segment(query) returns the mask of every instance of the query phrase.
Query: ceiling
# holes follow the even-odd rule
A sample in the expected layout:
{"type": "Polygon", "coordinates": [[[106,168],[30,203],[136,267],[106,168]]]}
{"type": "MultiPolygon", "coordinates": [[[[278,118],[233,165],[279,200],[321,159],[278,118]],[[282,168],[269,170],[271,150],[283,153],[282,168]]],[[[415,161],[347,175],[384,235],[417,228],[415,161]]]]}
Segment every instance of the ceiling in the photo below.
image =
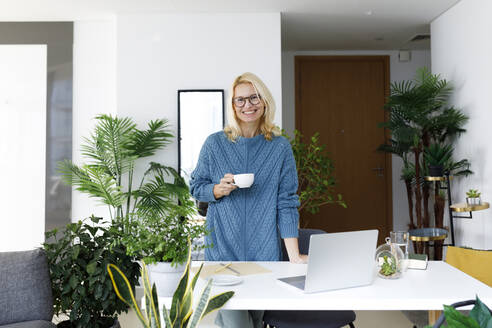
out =
{"type": "Polygon", "coordinates": [[[429,33],[429,23],[460,0],[251,0],[247,1],[231,0],[42,0],[2,0],[0,4],[0,21],[55,21],[103,18],[117,14],[143,13],[210,12],[240,12],[244,13],[263,12],[282,12],[282,49],[287,50],[344,50],[429,49],[429,41],[407,42],[416,35],[429,33]]]}

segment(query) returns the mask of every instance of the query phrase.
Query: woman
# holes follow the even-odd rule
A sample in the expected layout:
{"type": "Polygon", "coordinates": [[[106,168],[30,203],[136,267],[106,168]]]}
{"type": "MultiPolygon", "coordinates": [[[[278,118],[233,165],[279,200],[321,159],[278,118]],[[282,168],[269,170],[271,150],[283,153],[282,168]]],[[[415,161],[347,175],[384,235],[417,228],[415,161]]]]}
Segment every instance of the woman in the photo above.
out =
{"type": "MultiPolygon", "coordinates": [[[[192,196],[200,201],[209,202],[207,217],[207,226],[211,234],[206,238],[206,243],[213,246],[205,249],[205,260],[210,261],[278,261],[281,257],[281,248],[280,239],[284,240],[290,261],[294,263],[307,263],[307,256],[299,254],[298,243],[298,197],[296,193],[298,186],[296,167],[290,143],[280,135],[280,131],[273,123],[275,111],[275,103],[269,90],[257,76],[251,73],[244,73],[236,78],[233,82],[227,106],[228,124],[224,130],[213,134],[207,138],[202,148],[197,165],[191,176],[190,189],[192,196]],[[248,188],[239,188],[234,185],[233,174],[254,173],[254,184],[248,188]]],[[[223,327],[261,327],[262,311],[220,311],[216,323],[223,327]]]]}

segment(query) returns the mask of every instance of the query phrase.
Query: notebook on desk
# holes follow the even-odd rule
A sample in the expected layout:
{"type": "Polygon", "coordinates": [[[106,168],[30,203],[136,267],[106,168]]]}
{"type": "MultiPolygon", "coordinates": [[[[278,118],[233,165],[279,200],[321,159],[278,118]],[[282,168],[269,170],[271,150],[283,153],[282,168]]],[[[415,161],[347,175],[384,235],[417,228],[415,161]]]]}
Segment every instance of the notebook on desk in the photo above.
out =
{"type": "Polygon", "coordinates": [[[306,275],[290,277],[279,278],[278,281],[289,286],[293,286],[307,293],[339,289],[367,285],[371,284],[375,276],[375,267],[374,258],[377,242],[378,230],[365,230],[360,231],[320,234],[312,235],[310,240],[308,266],[306,275]]]}

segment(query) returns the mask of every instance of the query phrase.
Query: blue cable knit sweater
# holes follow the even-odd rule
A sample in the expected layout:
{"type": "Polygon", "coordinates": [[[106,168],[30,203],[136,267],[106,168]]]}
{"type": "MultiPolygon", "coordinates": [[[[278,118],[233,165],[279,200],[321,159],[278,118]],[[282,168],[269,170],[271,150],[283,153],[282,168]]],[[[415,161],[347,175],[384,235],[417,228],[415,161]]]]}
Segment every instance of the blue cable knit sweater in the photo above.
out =
{"type": "Polygon", "coordinates": [[[298,185],[296,167],[290,143],[283,137],[274,137],[271,141],[267,141],[262,134],[251,138],[240,137],[234,142],[229,141],[223,131],[212,134],[207,139],[202,148],[197,165],[191,176],[190,189],[192,196],[200,201],[209,202],[207,217],[207,226],[211,233],[206,239],[206,243],[214,246],[205,250],[205,259],[211,261],[279,261],[281,256],[280,238],[298,237],[298,197],[296,193],[298,185]],[[213,194],[213,186],[220,183],[220,179],[227,173],[237,174],[246,173],[255,173],[254,184],[249,188],[238,188],[229,195],[216,200],[213,194]]]}

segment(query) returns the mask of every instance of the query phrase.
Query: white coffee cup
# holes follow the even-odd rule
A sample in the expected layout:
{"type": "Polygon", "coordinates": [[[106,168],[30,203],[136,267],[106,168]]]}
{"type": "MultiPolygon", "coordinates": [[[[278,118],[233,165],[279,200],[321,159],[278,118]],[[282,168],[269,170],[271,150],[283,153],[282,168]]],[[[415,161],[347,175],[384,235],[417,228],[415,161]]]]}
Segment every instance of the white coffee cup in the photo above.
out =
{"type": "Polygon", "coordinates": [[[240,188],[248,188],[253,184],[254,180],[254,174],[252,173],[247,173],[245,174],[240,174],[234,175],[234,185],[238,186],[240,188]]]}

